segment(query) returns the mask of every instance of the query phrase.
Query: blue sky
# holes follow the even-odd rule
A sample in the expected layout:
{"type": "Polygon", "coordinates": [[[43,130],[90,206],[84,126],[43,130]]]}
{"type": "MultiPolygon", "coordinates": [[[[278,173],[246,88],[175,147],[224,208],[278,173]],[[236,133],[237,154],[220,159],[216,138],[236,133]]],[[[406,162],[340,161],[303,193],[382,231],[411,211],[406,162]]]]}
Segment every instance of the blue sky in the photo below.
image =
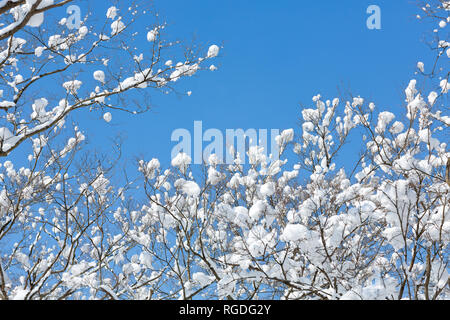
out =
{"type": "MultiPolygon", "coordinates": [[[[407,0],[372,0],[274,1],[238,0],[214,1],[156,0],[155,5],[161,15],[169,24],[168,32],[173,37],[190,41],[193,37],[206,48],[212,44],[223,45],[220,55],[213,63],[220,68],[214,72],[203,72],[176,85],[179,92],[193,91],[192,96],[162,95],[156,94],[152,99],[154,110],[143,115],[134,116],[113,112],[113,122],[97,122],[99,114],[83,115],[80,124],[95,146],[120,133],[126,137],[124,153],[129,160],[141,155],[148,159],[158,157],[164,166],[169,165],[171,149],[177,144],[170,141],[172,130],[183,128],[193,131],[194,120],[202,120],[204,129],[249,128],[296,128],[302,107],[311,106],[311,97],[319,93],[326,98],[339,97],[339,91],[359,95],[375,102],[378,108],[389,110],[395,113],[403,109],[404,89],[414,74],[417,61],[430,55],[430,51],[423,41],[427,28],[414,17],[420,11],[415,1],[407,0]],[[382,30],[369,30],[366,26],[367,15],[366,10],[371,3],[381,7],[382,30]]],[[[146,28],[143,24],[136,28],[146,28]]]]}

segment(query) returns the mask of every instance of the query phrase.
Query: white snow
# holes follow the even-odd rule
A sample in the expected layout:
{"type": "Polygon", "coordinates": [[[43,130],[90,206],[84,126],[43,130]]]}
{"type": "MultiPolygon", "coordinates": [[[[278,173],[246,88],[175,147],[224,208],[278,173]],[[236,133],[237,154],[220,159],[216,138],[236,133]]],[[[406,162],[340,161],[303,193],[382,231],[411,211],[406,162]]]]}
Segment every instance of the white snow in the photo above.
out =
{"type": "Polygon", "coordinates": [[[422,72],[424,72],[424,63],[422,62],[418,62],[417,64],[417,68],[422,72]]]}
{"type": "Polygon", "coordinates": [[[98,70],[93,73],[93,75],[94,79],[102,83],[105,83],[105,75],[103,71],[99,70],[98,70]]]}
{"type": "Polygon", "coordinates": [[[200,194],[201,190],[197,183],[193,181],[187,181],[183,179],[179,179],[174,183],[175,187],[179,188],[182,192],[189,196],[196,197],[200,194]]]}
{"type": "Polygon", "coordinates": [[[28,290],[19,288],[15,288],[15,290],[13,290],[12,297],[11,299],[14,300],[24,300],[29,292],[28,290]]]}
{"type": "Polygon", "coordinates": [[[186,173],[187,168],[191,161],[192,160],[190,156],[185,153],[181,152],[171,161],[172,166],[179,168],[180,171],[184,173],[186,173]]]}
{"type": "Polygon", "coordinates": [[[357,294],[357,293],[352,290],[349,291],[348,291],[343,295],[341,296],[340,300],[361,300],[361,296],[357,294]]]}
{"type": "Polygon", "coordinates": [[[197,272],[192,275],[192,277],[193,281],[203,287],[211,283],[215,278],[211,276],[209,276],[202,272],[197,272]]]}
{"type": "Polygon", "coordinates": [[[106,112],[103,116],[103,119],[107,122],[109,123],[112,119],[112,116],[110,112],[106,112]]]}
{"type": "Polygon", "coordinates": [[[394,120],[395,116],[393,113],[386,111],[382,112],[378,115],[378,122],[376,128],[375,127],[376,132],[381,134],[382,133],[386,130],[386,126],[391,122],[394,120]]]}
{"type": "Polygon", "coordinates": [[[155,176],[156,172],[160,167],[160,163],[158,159],[155,158],[153,159],[147,163],[146,168],[146,174],[149,179],[153,179],[155,176]]]}
{"type": "Polygon", "coordinates": [[[154,158],[149,162],[148,162],[147,166],[147,170],[149,171],[153,171],[159,168],[160,167],[160,163],[158,159],[154,158]]]}
{"type": "Polygon", "coordinates": [[[120,33],[121,32],[125,29],[125,24],[120,20],[115,20],[111,25],[111,35],[114,36],[120,33]]]}
{"type": "Polygon", "coordinates": [[[263,196],[272,196],[275,192],[275,184],[272,182],[268,182],[261,186],[261,187],[260,191],[263,196]]]}
{"type": "Polygon", "coordinates": [[[448,92],[450,89],[450,84],[447,79],[443,79],[442,81],[441,79],[440,86],[442,90],[442,93],[448,93],[448,92]]]}
{"type": "Polygon", "coordinates": [[[38,46],[40,47],[36,47],[35,50],[35,54],[38,58],[39,57],[41,56],[43,52],[46,48],[42,46],[38,46]]]}
{"type": "Polygon", "coordinates": [[[107,18],[111,19],[115,19],[115,18],[117,15],[118,9],[114,6],[110,6],[112,7],[108,8],[106,16],[107,16],[107,18]]]}
{"type": "Polygon", "coordinates": [[[72,80],[74,81],[70,81],[63,83],[63,87],[66,89],[67,93],[75,93],[75,95],[80,88],[82,84],[82,82],[78,80],[72,80]]]}
{"type": "Polygon", "coordinates": [[[191,64],[193,65],[186,64],[182,64],[177,66],[175,70],[175,71],[171,73],[170,77],[171,81],[175,82],[183,76],[191,76],[195,74],[198,70],[200,65],[196,64],[191,64]]]}
{"type": "Polygon", "coordinates": [[[212,184],[213,185],[217,185],[222,179],[222,174],[219,172],[213,167],[209,167],[208,170],[208,183],[212,184]]]}
{"type": "Polygon", "coordinates": [[[140,263],[146,267],[148,268],[152,268],[152,255],[147,252],[144,251],[140,254],[139,259],[140,263]]]}
{"type": "Polygon", "coordinates": [[[30,18],[30,19],[27,24],[27,26],[34,27],[39,27],[44,21],[44,13],[39,13],[34,15],[30,18]]]}
{"type": "Polygon", "coordinates": [[[438,96],[439,95],[435,92],[434,91],[430,92],[430,93],[428,97],[428,101],[431,106],[434,105],[435,102],[438,96]]]}
{"type": "Polygon", "coordinates": [[[79,35],[83,38],[88,34],[89,30],[86,26],[82,26],[78,31],[79,35]]]}
{"type": "Polygon", "coordinates": [[[45,108],[48,104],[48,103],[47,99],[43,98],[36,100],[32,106],[33,112],[31,115],[31,119],[39,119],[46,116],[47,112],[46,113],[45,108]]]}
{"type": "Polygon", "coordinates": [[[9,129],[5,127],[1,127],[0,130],[0,141],[1,141],[0,145],[2,146],[1,150],[5,152],[6,152],[11,148],[16,145],[21,138],[21,135],[17,136],[13,135],[9,129]]]}
{"type": "Polygon", "coordinates": [[[260,217],[264,212],[266,208],[266,204],[261,200],[257,200],[252,206],[249,211],[249,216],[254,220],[258,220],[260,217]]]}
{"type": "Polygon", "coordinates": [[[10,108],[15,106],[16,104],[14,102],[10,101],[1,101],[0,103],[0,107],[3,108],[10,108]]]}
{"type": "Polygon", "coordinates": [[[220,49],[217,45],[213,45],[209,47],[207,56],[208,58],[212,58],[218,56],[220,49]]]}
{"type": "Polygon", "coordinates": [[[287,224],[280,238],[281,240],[286,241],[295,241],[306,238],[307,234],[307,229],[305,226],[298,224],[287,224]]]}
{"type": "Polygon", "coordinates": [[[5,141],[11,138],[12,136],[13,138],[13,135],[8,128],[4,127],[1,127],[0,130],[0,140],[5,141]]]}
{"type": "Polygon", "coordinates": [[[156,40],[158,33],[157,29],[154,29],[150,31],[147,34],[147,41],[152,42],[156,40]]]}
{"type": "Polygon", "coordinates": [[[283,146],[292,141],[294,137],[294,131],[291,127],[291,129],[287,129],[281,132],[281,134],[275,138],[276,141],[279,146],[283,146]]]}

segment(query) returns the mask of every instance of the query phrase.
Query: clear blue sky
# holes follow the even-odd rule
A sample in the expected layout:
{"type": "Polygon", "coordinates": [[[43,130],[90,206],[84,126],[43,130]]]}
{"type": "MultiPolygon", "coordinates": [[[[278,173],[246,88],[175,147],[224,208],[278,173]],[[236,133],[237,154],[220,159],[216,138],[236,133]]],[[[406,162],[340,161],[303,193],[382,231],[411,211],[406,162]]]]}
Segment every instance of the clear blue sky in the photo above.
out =
{"type": "Polygon", "coordinates": [[[223,45],[219,58],[213,62],[220,68],[214,72],[203,72],[176,85],[180,92],[193,91],[192,97],[172,95],[168,96],[154,95],[154,111],[133,117],[115,112],[111,123],[98,122],[99,115],[83,115],[80,124],[94,145],[119,133],[126,135],[125,155],[130,159],[143,154],[147,160],[155,157],[159,158],[165,167],[169,164],[171,148],[176,144],[170,141],[172,131],[177,128],[192,130],[194,120],[202,120],[204,128],[216,128],[224,130],[228,128],[296,128],[302,106],[309,106],[313,95],[319,94],[330,99],[339,95],[338,89],[373,100],[379,108],[397,113],[403,106],[405,87],[413,76],[417,61],[431,53],[422,40],[427,29],[415,16],[419,11],[415,0],[328,0],[316,1],[294,0],[268,1],[256,0],[196,1],[174,0],[155,0],[155,6],[169,24],[169,33],[179,39],[191,40],[193,36],[206,48],[213,43],[223,45]],[[381,8],[382,18],[382,30],[370,30],[366,28],[367,6],[375,4],[381,8]]]}

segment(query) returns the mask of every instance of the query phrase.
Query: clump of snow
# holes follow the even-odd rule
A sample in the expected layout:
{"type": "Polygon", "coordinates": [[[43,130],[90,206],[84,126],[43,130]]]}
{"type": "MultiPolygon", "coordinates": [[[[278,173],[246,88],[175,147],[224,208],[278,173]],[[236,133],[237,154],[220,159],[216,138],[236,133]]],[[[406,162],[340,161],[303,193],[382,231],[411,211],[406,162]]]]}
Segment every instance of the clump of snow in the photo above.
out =
{"type": "Polygon", "coordinates": [[[39,27],[44,21],[44,13],[39,13],[34,15],[30,18],[30,19],[27,24],[27,26],[34,27],[39,27]]]}
{"type": "Polygon", "coordinates": [[[280,238],[281,240],[286,241],[296,241],[301,239],[305,239],[307,235],[307,229],[305,226],[298,224],[288,224],[285,228],[280,238]]]}
{"type": "Polygon", "coordinates": [[[208,58],[212,58],[218,56],[220,49],[217,45],[213,45],[209,47],[207,56],[208,58]]]}
{"type": "Polygon", "coordinates": [[[447,79],[443,79],[442,81],[441,79],[440,86],[442,90],[442,93],[448,93],[448,92],[450,89],[450,84],[447,79]]]}
{"type": "Polygon", "coordinates": [[[125,24],[120,20],[115,20],[111,25],[111,35],[113,36],[118,34],[124,30],[125,28],[125,24]]]}
{"type": "Polygon", "coordinates": [[[86,26],[82,26],[78,31],[79,35],[83,38],[88,34],[89,30],[86,26]]]}
{"type": "Polygon", "coordinates": [[[266,204],[261,200],[257,200],[252,206],[249,211],[249,216],[254,220],[258,220],[260,217],[264,212],[266,208],[266,204]]]}
{"type": "Polygon", "coordinates": [[[423,74],[424,70],[424,63],[419,61],[417,64],[417,67],[423,74]]]}
{"type": "Polygon", "coordinates": [[[112,116],[110,112],[106,112],[103,116],[103,119],[107,122],[109,123],[112,119],[112,116]]]}
{"type": "Polygon", "coordinates": [[[386,126],[391,122],[394,120],[395,116],[393,113],[386,111],[382,112],[378,115],[378,121],[377,125],[375,129],[376,132],[381,134],[382,133],[386,130],[386,126]]]}
{"type": "MultiPolygon", "coordinates": [[[[1,101],[0,103],[0,107],[5,108],[10,108],[16,106],[16,104],[14,102],[10,101],[1,101]]],[[[0,91],[1,95],[0,96],[1,98],[3,91],[0,91]]]]}
{"type": "Polygon", "coordinates": [[[177,64],[175,71],[171,73],[170,77],[171,81],[175,82],[183,76],[191,76],[195,74],[198,70],[200,65],[196,64],[189,65],[187,64],[177,64]]]}
{"type": "Polygon", "coordinates": [[[213,185],[217,185],[222,179],[223,177],[221,173],[217,171],[214,167],[209,167],[208,170],[208,179],[207,181],[213,185]]]}
{"type": "Polygon", "coordinates": [[[110,9],[109,7],[106,14],[107,18],[111,19],[115,19],[115,18],[117,15],[118,10],[115,6],[111,6],[110,9]]]}
{"type": "Polygon", "coordinates": [[[211,283],[215,278],[211,276],[209,276],[202,272],[197,272],[192,275],[192,277],[193,281],[203,287],[211,283]]]}
{"type": "Polygon", "coordinates": [[[428,97],[428,101],[431,106],[434,105],[435,102],[438,96],[438,94],[434,91],[430,92],[430,93],[428,97]]]}
{"type": "Polygon", "coordinates": [[[15,256],[16,260],[20,263],[27,269],[31,267],[29,259],[27,255],[23,253],[19,252],[15,254],[15,256]]]}
{"type": "Polygon", "coordinates": [[[42,46],[38,46],[40,47],[36,47],[35,50],[35,54],[38,58],[39,57],[41,56],[43,52],[46,48],[42,46]]]}
{"type": "Polygon", "coordinates": [[[82,84],[82,82],[78,80],[72,80],[74,81],[70,81],[63,83],[63,87],[66,89],[67,93],[75,93],[75,95],[80,88],[82,84]]]}
{"type": "Polygon", "coordinates": [[[139,258],[139,262],[143,265],[148,268],[152,268],[152,257],[150,253],[144,251],[140,254],[139,258]]]}
{"type": "Polygon", "coordinates": [[[191,157],[185,153],[181,152],[171,161],[172,166],[179,168],[180,171],[184,173],[186,173],[187,168],[191,162],[191,157]]]}
{"type": "Polygon", "coordinates": [[[141,53],[139,56],[135,55],[134,58],[134,60],[138,63],[142,62],[144,58],[144,55],[141,53]]]}
{"type": "Polygon", "coordinates": [[[279,146],[283,146],[292,141],[294,137],[294,130],[292,129],[287,129],[283,131],[282,131],[280,135],[274,138],[279,146]]]}
{"type": "Polygon", "coordinates": [[[98,70],[96,71],[95,71],[93,75],[94,79],[102,83],[105,83],[105,75],[103,71],[99,70],[98,70]]]}
{"type": "Polygon", "coordinates": [[[156,40],[158,33],[157,29],[154,29],[150,31],[147,34],[147,41],[152,42],[156,40]]]}
{"type": "Polygon", "coordinates": [[[182,192],[189,196],[195,197],[199,195],[201,191],[199,186],[198,185],[198,184],[193,181],[187,181],[183,179],[179,179],[174,183],[175,187],[180,189],[182,192]]]}
{"type": "Polygon", "coordinates": [[[20,288],[15,288],[12,293],[12,295],[11,299],[14,300],[24,300],[29,292],[28,290],[20,288]]]}
{"type": "Polygon", "coordinates": [[[417,90],[415,87],[417,82],[415,79],[411,79],[409,83],[407,88],[405,90],[406,100],[407,102],[411,102],[415,97],[416,92],[417,94],[417,90]]]}
{"type": "Polygon", "coordinates": [[[403,131],[404,127],[403,123],[398,121],[396,121],[391,127],[389,130],[391,133],[396,134],[397,134],[403,131]]]}
{"type": "Polygon", "coordinates": [[[40,9],[50,6],[54,4],[54,0],[42,0],[40,4],[39,4],[37,8],[40,9]]]}
{"type": "Polygon", "coordinates": [[[0,141],[4,142],[3,143],[12,137],[13,137],[13,135],[9,129],[5,127],[1,127],[0,130],[0,141]]]}
{"type": "Polygon", "coordinates": [[[263,196],[272,196],[275,192],[275,184],[272,182],[268,182],[261,186],[261,187],[260,191],[263,196]]]}
{"type": "Polygon", "coordinates": [[[48,100],[44,98],[40,98],[42,99],[35,100],[34,104],[32,106],[33,112],[31,115],[31,119],[39,119],[43,117],[47,114],[45,110],[45,108],[48,104],[48,100]]]}
{"type": "Polygon", "coordinates": [[[345,294],[340,297],[340,300],[361,300],[361,296],[357,294],[357,293],[352,290],[347,291],[345,294]]]}
{"type": "Polygon", "coordinates": [[[67,49],[67,44],[66,44],[64,39],[61,37],[62,36],[57,34],[49,37],[48,43],[48,47],[62,50],[67,49]]]}
{"type": "Polygon", "coordinates": [[[155,176],[156,172],[159,168],[160,167],[160,163],[159,160],[154,158],[149,162],[147,163],[146,168],[146,174],[148,178],[153,179],[155,176]]]}

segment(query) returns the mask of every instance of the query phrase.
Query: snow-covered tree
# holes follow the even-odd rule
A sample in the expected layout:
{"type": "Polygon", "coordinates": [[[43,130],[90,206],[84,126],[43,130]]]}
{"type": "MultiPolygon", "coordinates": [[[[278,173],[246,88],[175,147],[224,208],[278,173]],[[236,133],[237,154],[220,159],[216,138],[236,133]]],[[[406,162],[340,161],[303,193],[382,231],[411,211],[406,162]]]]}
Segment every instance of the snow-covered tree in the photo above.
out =
{"type": "Polygon", "coordinates": [[[151,88],[168,92],[172,90],[172,84],[182,78],[194,75],[206,60],[217,56],[219,47],[215,45],[201,55],[197,47],[183,48],[180,42],[166,39],[165,32],[166,25],[145,1],[140,1],[120,7],[112,6],[101,15],[95,13],[94,18],[101,21],[90,24],[92,13],[87,13],[83,20],[80,9],[74,0],[1,0],[0,5],[1,24],[0,29],[0,110],[3,114],[0,125],[0,156],[7,156],[23,142],[36,137],[50,129],[62,126],[68,114],[75,110],[82,108],[105,110],[104,119],[110,122],[111,114],[107,109],[138,113],[149,109],[149,100],[146,92],[151,88]],[[136,30],[134,24],[141,19],[148,21],[147,30],[136,30]],[[133,89],[141,91],[132,97],[136,100],[133,104],[124,102],[133,89]],[[61,7],[74,14],[68,17],[66,11],[55,11],[61,7]],[[174,65],[171,61],[176,58],[183,59],[174,65]]]}
{"type": "MultiPolygon", "coordinates": [[[[213,44],[207,51],[195,45],[188,47],[177,41],[171,41],[166,34],[166,24],[147,1],[124,2],[104,1],[105,12],[86,12],[82,16],[83,1],[70,0],[0,0],[0,126],[0,155],[3,159],[0,176],[0,297],[39,298],[73,296],[77,291],[76,286],[63,292],[60,286],[60,276],[66,277],[78,259],[80,240],[88,231],[95,237],[92,227],[107,218],[103,215],[111,205],[112,198],[106,196],[110,189],[104,185],[110,166],[98,155],[91,157],[79,151],[85,137],[77,125],[70,125],[69,117],[80,108],[103,114],[103,120],[110,122],[113,112],[141,113],[150,109],[148,93],[157,90],[166,94],[174,91],[175,82],[193,75],[202,69],[205,62],[219,55],[219,47],[213,44]],[[90,188],[96,191],[102,207],[91,208],[90,188]],[[24,277],[17,264],[19,260],[23,262],[30,261],[30,269],[22,270],[31,277],[24,277]],[[139,20],[145,20],[146,28],[136,29],[139,20]],[[28,161],[29,166],[16,169],[17,161],[22,165],[28,161]],[[80,203],[85,203],[86,212],[80,213],[80,203]],[[16,281],[24,282],[23,286],[15,286],[16,281]],[[34,244],[29,244],[32,236],[34,244]],[[24,243],[31,245],[25,249],[24,243]]],[[[124,191],[117,191],[117,198],[124,191]]]]}
{"type": "MultiPolygon", "coordinates": [[[[2,163],[0,199],[0,297],[4,299],[323,299],[449,299],[450,186],[446,169],[449,165],[448,139],[449,43],[441,38],[449,21],[450,1],[439,0],[423,6],[420,18],[438,22],[433,36],[435,58],[430,63],[418,62],[417,78],[406,85],[403,112],[380,111],[374,103],[360,97],[325,99],[320,95],[314,96],[312,105],[301,110],[301,128],[296,132],[289,128],[276,137],[281,155],[272,161],[259,146],[250,146],[247,151],[249,164],[243,164],[242,155],[236,154],[232,164],[224,164],[213,154],[199,167],[193,166],[188,155],[180,153],[166,170],[157,159],[138,161],[139,179],[118,185],[113,182],[120,150],[107,156],[83,154],[84,136],[75,126],[72,139],[58,149],[49,144],[47,135],[60,134],[60,129],[35,131],[29,167],[16,168],[10,160],[2,163]],[[349,150],[355,155],[353,161],[341,155],[349,150]]],[[[25,133],[48,121],[60,123],[45,111],[46,102],[35,100],[33,110],[35,117],[21,124],[23,113],[15,101],[4,109],[9,114],[13,110],[21,115],[11,116],[11,141],[16,141],[22,127],[25,133]]],[[[62,105],[93,106],[96,91],[85,100],[78,97],[84,87],[73,78],[67,88],[67,96],[62,105]]],[[[171,76],[156,79],[158,88],[202,61],[197,59],[171,70],[171,76]]],[[[105,91],[120,98],[124,81],[136,84],[134,75],[131,80],[119,81],[105,91]]],[[[206,57],[216,56],[218,47],[212,47],[206,57]]],[[[93,77],[106,83],[101,72],[93,77]]],[[[150,41],[160,34],[149,34],[150,41]]]]}

